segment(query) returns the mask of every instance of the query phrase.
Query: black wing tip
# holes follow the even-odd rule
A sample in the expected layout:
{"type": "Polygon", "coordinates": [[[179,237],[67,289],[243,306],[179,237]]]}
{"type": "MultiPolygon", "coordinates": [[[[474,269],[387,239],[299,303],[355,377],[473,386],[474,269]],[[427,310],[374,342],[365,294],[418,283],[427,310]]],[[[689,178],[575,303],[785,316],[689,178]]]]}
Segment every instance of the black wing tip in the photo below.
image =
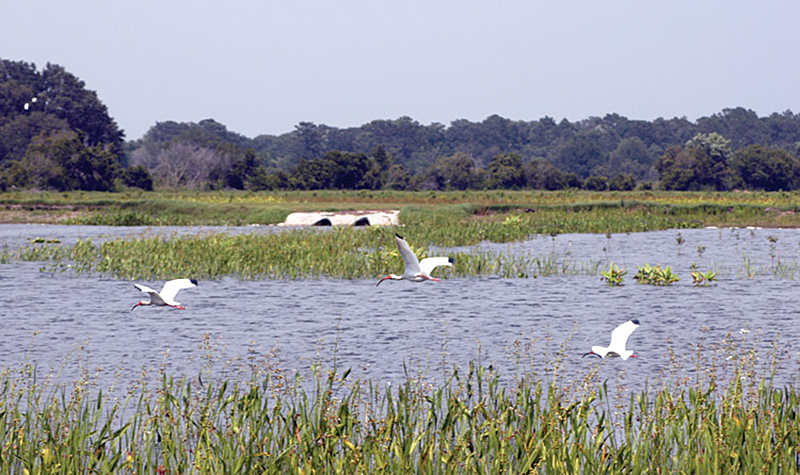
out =
{"type": "Polygon", "coordinates": [[[396,233],[396,238],[403,239],[404,239],[403,236],[399,235],[399,233],[396,233]]]}
{"type": "Polygon", "coordinates": [[[450,264],[454,264],[454,259],[452,257],[448,257],[448,261],[450,264]]]}
{"type": "Polygon", "coordinates": [[[197,286],[198,285],[198,281],[195,279],[190,279],[190,281],[193,285],[197,286]]]}
{"type": "Polygon", "coordinates": [[[633,319],[630,321],[636,325],[640,325],[640,323],[638,319],[633,319]]]}

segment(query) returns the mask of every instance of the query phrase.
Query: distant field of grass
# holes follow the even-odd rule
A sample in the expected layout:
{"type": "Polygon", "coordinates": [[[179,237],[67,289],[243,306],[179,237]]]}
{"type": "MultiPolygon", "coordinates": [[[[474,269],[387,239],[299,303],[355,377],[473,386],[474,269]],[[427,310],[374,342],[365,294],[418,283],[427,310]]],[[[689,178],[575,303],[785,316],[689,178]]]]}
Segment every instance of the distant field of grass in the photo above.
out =
{"type": "Polygon", "coordinates": [[[539,213],[535,232],[618,232],[706,225],[733,226],[800,226],[800,194],[793,192],[762,193],[756,192],[669,192],[647,191],[634,192],[538,191],[466,191],[462,192],[335,191],[248,192],[244,191],[174,192],[149,192],[133,191],[118,193],[68,192],[8,192],[0,194],[0,222],[124,225],[222,225],[277,224],[293,211],[322,211],[390,208],[404,210],[401,215],[434,213],[437,219],[444,215],[477,223],[501,220],[508,214],[518,214],[527,209],[539,213]],[[593,216],[601,209],[606,215],[593,216]],[[627,215],[636,215],[636,219],[625,219],[627,215]],[[574,219],[576,215],[587,219],[574,219]]]}

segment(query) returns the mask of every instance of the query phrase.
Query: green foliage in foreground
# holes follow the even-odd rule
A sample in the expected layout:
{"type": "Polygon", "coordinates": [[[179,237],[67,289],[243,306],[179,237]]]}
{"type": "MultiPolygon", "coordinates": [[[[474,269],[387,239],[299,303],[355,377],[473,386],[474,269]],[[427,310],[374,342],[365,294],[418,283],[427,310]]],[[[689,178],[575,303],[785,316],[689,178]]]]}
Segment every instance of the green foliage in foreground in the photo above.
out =
{"type": "Polygon", "coordinates": [[[465,373],[454,371],[446,383],[434,386],[410,378],[397,387],[347,380],[350,372],[324,371],[314,366],[308,391],[275,368],[253,368],[249,381],[173,378],[162,371],[159,386],[150,390],[144,382],[122,401],[92,390],[87,375],[68,386],[54,386],[48,378],[38,379],[32,365],[0,372],[0,474],[113,473],[163,474],[340,473],[504,474],[509,473],[798,473],[800,469],[800,393],[794,385],[778,388],[753,374],[754,353],[731,347],[738,356],[730,380],[721,380],[713,370],[692,381],[671,381],[661,389],[641,390],[619,400],[597,377],[597,365],[567,384],[556,376],[549,382],[528,374],[502,386],[497,375],[475,364],[465,373]]]}

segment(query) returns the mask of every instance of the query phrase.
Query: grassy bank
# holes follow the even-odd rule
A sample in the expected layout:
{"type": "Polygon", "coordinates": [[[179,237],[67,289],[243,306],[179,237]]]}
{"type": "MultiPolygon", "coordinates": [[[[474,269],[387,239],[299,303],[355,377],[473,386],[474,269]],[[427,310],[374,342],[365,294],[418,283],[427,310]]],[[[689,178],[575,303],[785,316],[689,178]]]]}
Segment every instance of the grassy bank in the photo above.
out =
{"type": "Polygon", "coordinates": [[[396,387],[349,379],[349,373],[312,366],[306,386],[273,367],[251,367],[252,374],[243,381],[229,380],[174,378],[162,370],[158,386],[136,385],[124,400],[110,398],[84,378],[67,385],[55,385],[48,379],[37,379],[35,369],[29,365],[0,372],[0,474],[135,473],[142,474],[353,473],[496,474],[519,473],[799,473],[800,394],[795,386],[774,387],[768,378],[753,375],[757,349],[730,340],[721,345],[730,351],[731,378],[721,379],[714,363],[700,366],[692,379],[675,378],[661,387],[641,391],[620,400],[597,378],[597,366],[588,366],[585,375],[570,375],[568,383],[555,373],[548,379],[526,374],[510,385],[500,386],[497,375],[477,364],[462,372],[454,370],[448,381],[435,386],[410,379],[396,387]]]}
{"type": "Polygon", "coordinates": [[[447,213],[479,223],[503,220],[505,216],[533,210],[540,215],[536,232],[568,232],[560,228],[564,224],[574,226],[568,231],[585,232],[617,232],[684,227],[696,225],[739,226],[800,226],[800,194],[792,192],[761,193],[737,192],[674,192],[494,191],[437,192],[357,191],[259,192],[228,191],[212,192],[149,192],[132,191],[123,193],[55,192],[9,192],[0,194],[0,222],[19,222],[121,225],[220,225],[275,224],[283,221],[288,214],[295,211],[371,209],[402,209],[404,216],[407,211],[447,213]],[[598,224],[573,223],[570,214],[590,214],[602,210],[621,223],[625,215],[636,214],[647,217],[615,229],[616,223],[598,224]]]}

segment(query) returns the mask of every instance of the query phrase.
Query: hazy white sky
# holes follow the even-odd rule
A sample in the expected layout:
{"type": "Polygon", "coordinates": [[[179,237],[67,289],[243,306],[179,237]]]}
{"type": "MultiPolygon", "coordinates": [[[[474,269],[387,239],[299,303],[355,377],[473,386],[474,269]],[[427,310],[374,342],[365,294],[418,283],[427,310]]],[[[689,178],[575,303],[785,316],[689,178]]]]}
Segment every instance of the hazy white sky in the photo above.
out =
{"type": "Polygon", "coordinates": [[[494,113],[513,120],[535,120],[545,116],[573,121],[614,112],[633,119],[684,116],[692,120],[738,106],[754,110],[761,116],[790,109],[800,113],[800,2],[793,0],[584,0],[404,1],[364,0],[226,0],[95,1],[83,0],[27,0],[4,3],[0,31],[0,58],[33,62],[41,69],[48,62],[60,64],[96,91],[129,139],[138,139],[156,122],[170,120],[196,122],[210,117],[249,137],[290,132],[301,120],[338,127],[358,126],[375,119],[394,119],[406,115],[424,124],[462,119],[480,121],[494,113]]]}

